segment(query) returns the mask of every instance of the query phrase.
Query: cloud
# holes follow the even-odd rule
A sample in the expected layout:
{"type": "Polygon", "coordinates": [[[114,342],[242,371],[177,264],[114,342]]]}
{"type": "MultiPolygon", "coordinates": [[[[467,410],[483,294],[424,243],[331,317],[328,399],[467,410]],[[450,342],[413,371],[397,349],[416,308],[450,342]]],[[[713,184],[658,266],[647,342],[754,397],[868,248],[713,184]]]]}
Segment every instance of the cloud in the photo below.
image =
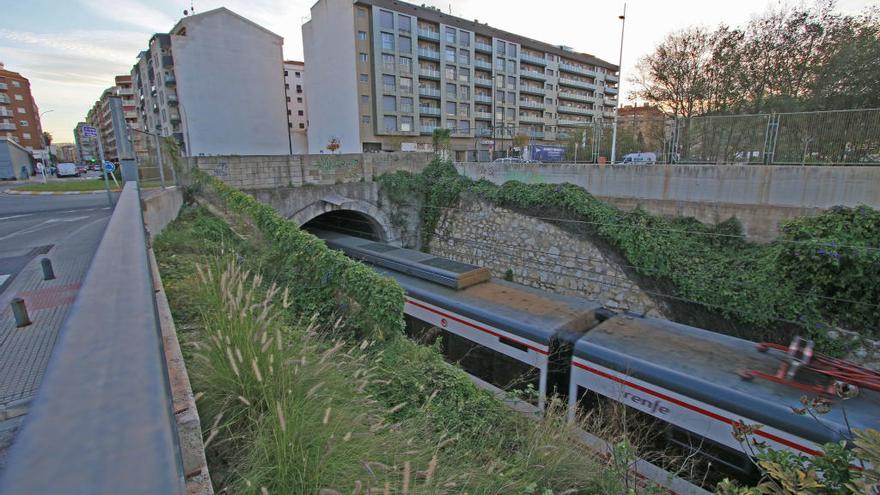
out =
{"type": "Polygon", "coordinates": [[[164,12],[151,6],[146,5],[136,0],[81,0],[82,4],[108,20],[141,28],[149,33],[166,32],[173,26],[175,20],[164,12]]]}
{"type": "Polygon", "coordinates": [[[123,63],[132,64],[138,52],[147,46],[148,38],[139,33],[119,31],[74,31],[59,33],[40,33],[0,29],[0,44],[5,45],[9,44],[26,45],[37,51],[50,52],[58,58],[71,55],[113,63],[123,63]]]}

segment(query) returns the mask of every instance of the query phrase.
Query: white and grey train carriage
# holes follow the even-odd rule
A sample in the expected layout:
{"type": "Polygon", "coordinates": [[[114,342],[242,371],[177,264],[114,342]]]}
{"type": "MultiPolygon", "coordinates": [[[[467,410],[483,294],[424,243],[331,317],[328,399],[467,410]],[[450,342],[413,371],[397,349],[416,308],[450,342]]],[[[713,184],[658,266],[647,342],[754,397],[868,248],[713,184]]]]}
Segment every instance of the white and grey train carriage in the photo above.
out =
{"type": "MultiPolygon", "coordinates": [[[[880,429],[880,393],[876,387],[862,389],[856,397],[834,406],[829,413],[815,417],[795,413],[805,392],[780,380],[743,380],[743,371],[771,377],[788,357],[782,352],[758,347],[756,343],[668,321],[613,312],[584,299],[553,294],[492,278],[487,270],[411,250],[333,232],[316,231],[329,245],[369,264],[375,270],[396,280],[406,291],[405,310],[409,331],[418,336],[442,329],[445,356],[478,378],[505,389],[512,384],[533,383],[538,392],[536,403],[542,407],[548,394],[568,395],[570,415],[574,415],[578,407],[591,407],[598,400],[613,400],[660,422],[667,440],[702,454],[746,478],[753,475],[753,465],[731,432],[736,423],[763,425],[754,438],[775,448],[808,455],[818,455],[821,444],[849,439],[851,429],[866,428],[880,429]]],[[[801,374],[807,389],[828,377],[801,374]]],[[[880,374],[874,374],[874,383],[880,383],[880,374]]]]}

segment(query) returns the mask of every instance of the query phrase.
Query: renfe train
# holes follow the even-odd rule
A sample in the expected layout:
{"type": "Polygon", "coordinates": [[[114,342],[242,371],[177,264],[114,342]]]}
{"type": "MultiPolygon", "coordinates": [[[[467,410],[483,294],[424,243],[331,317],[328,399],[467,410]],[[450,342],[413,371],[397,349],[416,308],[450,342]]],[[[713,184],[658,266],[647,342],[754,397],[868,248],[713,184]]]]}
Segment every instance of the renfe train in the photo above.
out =
{"type": "MultiPolygon", "coordinates": [[[[880,429],[880,389],[874,386],[862,387],[854,397],[843,402],[827,392],[837,384],[804,369],[796,375],[798,366],[807,360],[809,349],[778,349],[670,321],[611,311],[585,299],[554,294],[492,278],[487,269],[332,231],[316,230],[329,246],[364,262],[378,272],[396,280],[406,291],[405,313],[409,335],[423,340],[441,333],[444,355],[473,375],[500,388],[532,384],[537,391],[536,404],[542,408],[549,394],[567,395],[570,415],[601,400],[622,403],[637,415],[662,426],[665,440],[708,457],[716,465],[743,478],[754,477],[754,467],[741,443],[732,435],[735,424],[762,425],[750,437],[775,449],[786,449],[806,456],[820,454],[820,444],[850,439],[852,429],[880,429]],[[830,411],[821,415],[797,413],[807,389],[833,403],[830,411]]],[[[868,385],[880,384],[880,374],[854,367],[874,381],[868,385]]]]}

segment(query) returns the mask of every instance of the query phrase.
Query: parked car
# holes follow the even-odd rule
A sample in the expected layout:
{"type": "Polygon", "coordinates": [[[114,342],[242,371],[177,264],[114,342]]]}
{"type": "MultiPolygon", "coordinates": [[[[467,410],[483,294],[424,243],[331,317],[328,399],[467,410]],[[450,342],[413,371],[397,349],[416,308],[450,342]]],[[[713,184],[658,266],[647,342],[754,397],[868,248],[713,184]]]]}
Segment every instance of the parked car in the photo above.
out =
{"type": "Polygon", "coordinates": [[[78,175],[85,174],[89,171],[88,166],[84,165],[77,165],[77,169],[78,175]]]}
{"type": "Polygon", "coordinates": [[[78,177],[80,174],[79,170],[76,164],[72,163],[59,163],[57,167],[57,177],[78,177]]]}
{"type": "Polygon", "coordinates": [[[656,164],[657,160],[656,154],[652,152],[639,152],[637,153],[630,153],[624,156],[622,163],[625,164],[656,164]]]}
{"type": "Polygon", "coordinates": [[[527,161],[521,158],[517,157],[506,157],[502,158],[494,159],[494,163],[527,163],[527,161]]]}
{"type": "Polygon", "coordinates": [[[95,163],[89,166],[90,170],[95,171],[100,171],[100,167],[99,164],[95,163]]]}

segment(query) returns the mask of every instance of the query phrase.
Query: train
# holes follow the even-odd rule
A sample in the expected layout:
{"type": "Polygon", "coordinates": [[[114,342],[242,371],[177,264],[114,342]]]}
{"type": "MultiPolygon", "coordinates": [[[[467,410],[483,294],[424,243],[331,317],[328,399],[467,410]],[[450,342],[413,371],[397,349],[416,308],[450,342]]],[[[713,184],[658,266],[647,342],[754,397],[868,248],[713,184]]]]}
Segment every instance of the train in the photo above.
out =
{"type": "Polygon", "coordinates": [[[551,395],[565,397],[570,418],[604,400],[622,404],[632,415],[660,425],[664,441],[706,458],[721,470],[743,480],[754,480],[757,475],[751,452],[733,433],[738,426],[761,425],[746,432],[746,438],[772,448],[810,456],[820,455],[823,443],[851,441],[853,429],[880,429],[880,374],[848,363],[824,358],[833,371],[810,363],[812,346],[800,340],[788,347],[757,343],[662,319],[611,310],[592,300],[552,293],[494,278],[487,269],[331,230],[313,230],[330,247],[363,262],[377,272],[395,280],[405,291],[405,318],[409,336],[426,341],[441,336],[443,355],[472,375],[499,388],[529,385],[536,391],[535,401],[542,410],[551,395]],[[819,397],[830,410],[823,414],[805,414],[803,397],[819,397]],[[846,382],[847,372],[854,372],[859,379],[846,382]],[[848,400],[842,401],[840,391],[845,389],[848,400]]]}

